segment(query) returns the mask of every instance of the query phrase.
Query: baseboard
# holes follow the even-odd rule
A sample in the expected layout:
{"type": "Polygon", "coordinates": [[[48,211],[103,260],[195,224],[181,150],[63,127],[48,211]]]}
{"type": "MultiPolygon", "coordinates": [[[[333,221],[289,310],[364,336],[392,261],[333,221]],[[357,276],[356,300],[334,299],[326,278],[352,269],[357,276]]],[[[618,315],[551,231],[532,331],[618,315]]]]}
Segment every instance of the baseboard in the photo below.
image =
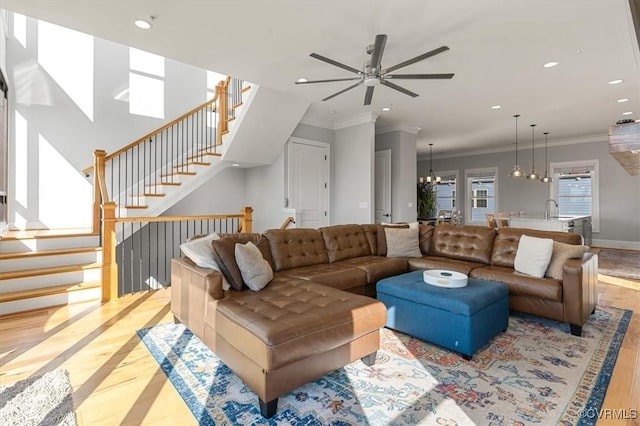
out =
{"type": "Polygon", "coordinates": [[[592,246],[596,247],[607,248],[625,249],[636,250],[640,250],[640,242],[632,241],[603,240],[597,239],[592,239],[592,246]]]}

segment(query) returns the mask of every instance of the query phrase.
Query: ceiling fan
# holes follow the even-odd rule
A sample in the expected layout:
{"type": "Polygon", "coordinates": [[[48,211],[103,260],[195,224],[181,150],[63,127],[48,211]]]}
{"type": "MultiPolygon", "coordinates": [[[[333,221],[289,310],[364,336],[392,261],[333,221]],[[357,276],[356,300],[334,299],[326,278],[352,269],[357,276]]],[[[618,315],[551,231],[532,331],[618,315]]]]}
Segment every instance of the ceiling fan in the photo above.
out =
{"type": "Polygon", "coordinates": [[[454,75],[453,73],[441,74],[392,74],[396,71],[407,66],[443,52],[449,50],[448,46],[443,46],[385,69],[382,68],[382,57],[386,43],[387,35],[383,34],[379,34],[375,38],[374,44],[367,46],[366,52],[372,57],[364,65],[362,71],[316,53],[311,53],[310,56],[314,58],[359,75],[356,77],[307,81],[296,81],[296,84],[310,84],[343,81],[351,81],[358,80],[358,82],[321,100],[326,101],[361,85],[367,86],[364,101],[364,105],[370,105],[372,100],[375,86],[381,84],[405,94],[416,98],[418,94],[389,81],[399,79],[451,79],[454,75]]]}

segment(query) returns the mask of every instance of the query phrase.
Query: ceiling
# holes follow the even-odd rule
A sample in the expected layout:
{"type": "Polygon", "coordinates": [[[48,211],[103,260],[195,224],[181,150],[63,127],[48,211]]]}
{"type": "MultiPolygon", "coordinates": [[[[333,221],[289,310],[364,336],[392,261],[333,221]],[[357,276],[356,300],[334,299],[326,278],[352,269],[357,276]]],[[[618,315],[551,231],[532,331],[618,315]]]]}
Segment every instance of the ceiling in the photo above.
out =
{"type": "Polygon", "coordinates": [[[513,149],[515,129],[513,114],[519,114],[519,139],[521,143],[531,143],[530,123],[536,123],[536,145],[544,143],[542,132],[549,131],[549,145],[601,141],[611,125],[624,118],[640,119],[640,53],[631,15],[629,0],[577,0],[363,1],[192,1],[54,1],[2,0],[4,8],[235,77],[308,99],[312,103],[304,118],[327,127],[371,111],[378,116],[376,128],[418,129],[418,154],[428,153],[428,143],[433,143],[433,157],[513,149]],[[420,95],[415,99],[383,86],[376,87],[371,106],[363,106],[365,87],[359,87],[323,103],[321,99],[350,85],[352,81],[295,86],[297,78],[320,79],[353,77],[349,72],[309,57],[312,51],[359,69],[367,58],[365,47],[372,43],[376,34],[388,34],[382,66],[387,67],[444,45],[450,50],[402,69],[402,73],[456,73],[452,80],[431,80],[393,81],[420,95]],[[144,31],[133,26],[134,19],[155,17],[152,30],[144,31]],[[548,61],[560,62],[555,68],[543,68],[548,61]],[[611,85],[607,82],[622,78],[623,84],[611,85]],[[391,106],[391,111],[383,113],[382,106],[391,106]],[[616,101],[628,97],[624,104],[616,101]]]}

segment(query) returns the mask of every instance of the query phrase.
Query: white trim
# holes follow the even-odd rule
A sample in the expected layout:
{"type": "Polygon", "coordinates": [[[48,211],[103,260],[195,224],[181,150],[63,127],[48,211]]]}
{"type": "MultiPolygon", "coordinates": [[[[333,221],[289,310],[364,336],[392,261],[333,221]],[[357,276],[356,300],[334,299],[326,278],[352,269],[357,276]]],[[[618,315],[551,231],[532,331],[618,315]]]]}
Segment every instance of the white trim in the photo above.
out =
{"type": "MultiPolygon", "coordinates": [[[[459,169],[454,170],[440,171],[433,172],[438,176],[443,178],[446,176],[450,176],[454,175],[456,182],[456,190],[455,197],[452,197],[453,200],[455,200],[455,210],[461,211],[459,207],[460,206],[460,202],[459,198],[460,194],[460,182],[459,169]]],[[[465,185],[466,187],[466,180],[465,185]]],[[[466,207],[466,202],[465,205],[466,207]]]]}
{"type": "Polygon", "coordinates": [[[594,175],[592,185],[592,215],[591,219],[592,223],[592,232],[596,233],[600,232],[600,219],[599,174],[599,159],[594,159],[590,160],[569,161],[563,162],[551,162],[549,165],[549,174],[554,178],[553,182],[549,185],[549,197],[557,201],[557,197],[556,190],[558,183],[555,177],[555,169],[569,168],[592,167],[594,168],[594,175]]]}
{"type": "Polygon", "coordinates": [[[378,135],[392,132],[397,131],[401,131],[409,133],[413,135],[417,135],[420,129],[414,126],[410,126],[403,123],[398,123],[400,124],[395,124],[387,126],[376,128],[375,134],[378,135]]]}
{"type": "Polygon", "coordinates": [[[334,125],[332,122],[324,121],[312,118],[307,117],[303,117],[300,121],[299,123],[316,127],[324,128],[332,130],[334,130],[334,125]]]}
{"type": "Polygon", "coordinates": [[[334,130],[338,130],[344,128],[350,127],[355,125],[375,122],[379,115],[367,112],[362,114],[354,116],[348,119],[338,122],[334,123],[334,130]]]}
{"type": "Polygon", "coordinates": [[[640,250],[640,242],[632,241],[608,240],[596,239],[592,239],[592,247],[605,248],[629,249],[632,250],[640,250]]]}
{"type": "MultiPolygon", "coordinates": [[[[515,152],[515,146],[509,146],[505,147],[499,147],[474,149],[466,149],[461,151],[457,151],[449,154],[444,154],[434,155],[434,158],[440,159],[464,157],[479,155],[507,152],[515,152]]],[[[552,142],[548,142],[548,148],[562,146],[580,144],[602,142],[608,142],[608,134],[600,134],[596,135],[593,135],[575,138],[557,139],[552,142]]],[[[420,161],[428,160],[428,149],[424,152],[420,152],[417,159],[420,161]]],[[[541,146],[544,144],[537,143],[536,148],[541,146]]],[[[420,145],[422,141],[418,141],[418,145],[420,145]]]]}

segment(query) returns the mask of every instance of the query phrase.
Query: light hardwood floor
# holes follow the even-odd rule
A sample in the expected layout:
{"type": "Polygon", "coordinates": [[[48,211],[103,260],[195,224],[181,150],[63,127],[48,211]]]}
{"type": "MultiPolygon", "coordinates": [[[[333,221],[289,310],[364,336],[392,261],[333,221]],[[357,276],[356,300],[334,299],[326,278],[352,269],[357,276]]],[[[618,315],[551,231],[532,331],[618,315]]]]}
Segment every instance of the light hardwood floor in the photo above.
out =
{"type": "MultiPolygon", "coordinates": [[[[108,304],[79,304],[24,313],[0,318],[0,384],[6,385],[33,375],[60,368],[68,369],[74,392],[73,398],[79,425],[182,425],[197,424],[195,419],[135,333],[140,328],[171,321],[169,290],[124,297],[108,304]]],[[[605,399],[603,408],[615,410],[636,410],[640,416],[640,282],[600,276],[598,303],[634,310],[631,322],[622,346],[605,399]]],[[[640,419],[620,421],[602,419],[597,425],[640,425],[640,419]]]]}

